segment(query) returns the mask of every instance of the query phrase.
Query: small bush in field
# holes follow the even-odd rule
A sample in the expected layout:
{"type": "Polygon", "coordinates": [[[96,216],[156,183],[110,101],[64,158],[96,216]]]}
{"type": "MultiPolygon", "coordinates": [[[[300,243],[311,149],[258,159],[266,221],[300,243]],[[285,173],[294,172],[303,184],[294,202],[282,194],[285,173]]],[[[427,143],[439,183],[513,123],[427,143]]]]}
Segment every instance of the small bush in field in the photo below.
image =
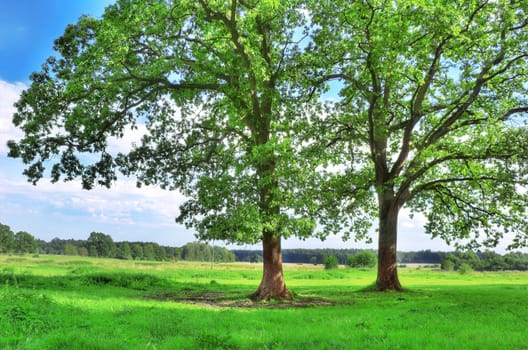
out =
{"type": "Polygon", "coordinates": [[[337,257],[333,256],[328,256],[325,260],[325,268],[326,270],[333,269],[337,268],[339,264],[337,257]]]}
{"type": "Polygon", "coordinates": [[[362,251],[355,255],[349,255],[347,258],[347,265],[351,267],[362,268],[372,268],[376,266],[377,258],[375,254],[373,252],[369,251],[362,251]]]}
{"type": "Polygon", "coordinates": [[[466,263],[462,263],[458,269],[458,272],[461,274],[467,274],[473,271],[473,269],[470,265],[466,263]]]}
{"type": "Polygon", "coordinates": [[[445,259],[444,260],[441,265],[441,269],[445,271],[454,271],[455,267],[455,262],[451,260],[445,259]]]}

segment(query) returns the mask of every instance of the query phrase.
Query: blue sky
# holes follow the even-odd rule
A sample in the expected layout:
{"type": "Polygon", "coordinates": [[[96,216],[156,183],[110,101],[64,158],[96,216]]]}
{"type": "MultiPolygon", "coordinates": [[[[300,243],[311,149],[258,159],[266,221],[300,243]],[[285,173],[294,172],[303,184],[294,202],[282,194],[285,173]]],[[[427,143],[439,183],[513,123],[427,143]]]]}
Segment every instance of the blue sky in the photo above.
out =
{"type": "Polygon", "coordinates": [[[9,0],[0,2],[0,79],[11,81],[21,81],[26,82],[30,73],[38,69],[47,57],[52,54],[53,40],[62,34],[66,25],[74,22],[83,14],[100,15],[104,9],[111,1],[107,0],[9,0]]]}
{"type": "MultiPolygon", "coordinates": [[[[184,198],[176,192],[168,192],[155,187],[139,189],[135,187],[134,179],[120,179],[112,189],[97,188],[91,191],[82,190],[79,182],[50,184],[49,179],[42,179],[36,187],[28,183],[22,173],[23,167],[20,160],[7,158],[6,140],[19,138],[21,134],[11,123],[11,117],[14,111],[13,104],[28,83],[28,78],[32,71],[37,71],[46,58],[52,54],[53,40],[62,34],[67,24],[74,23],[83,13],[99,17],[111,0],[0,0],[0,223],[9,225],[13,231],[27,231],[37,237],[48,241],[55,237],[65,238],[86,239],[91,231],[100,231],[111,235],[115,241],[153,241],[165,245],[180,246],[194,239],[193,232],[175,223],[174,219],[178,214],[178,207],[184,198]]],[[[438,239],[433,240],[423,233],[424,218],[417,214],[411,221],[404,209],[400,218],[399,249],[404,251],[425,249],[444,250],[451,249],[438,239]]],[[[331,237],[324,242],[314,239],[303,241],[292,239],[283,242],[283,248],[376,248],[376,243],[368,244],[342,241],[339,237],[331,237]]],[[[112,147],[126,149],[137,136],[131,132],[122,140],[114,142],[112,147]]],[[[260,248],[246,246],[240,248],[260,248]]]]}

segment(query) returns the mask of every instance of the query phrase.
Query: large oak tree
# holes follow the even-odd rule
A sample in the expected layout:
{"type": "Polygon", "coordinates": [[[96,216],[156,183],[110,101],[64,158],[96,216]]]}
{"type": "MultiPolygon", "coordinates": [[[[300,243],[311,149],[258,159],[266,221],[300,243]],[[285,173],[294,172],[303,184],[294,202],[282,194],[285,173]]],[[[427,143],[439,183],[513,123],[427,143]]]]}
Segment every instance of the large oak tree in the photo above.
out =
{"type": "Polygon", "coordinates": [[[297,195],[308,167],[300,161],[294,136],[304,121],[301,101],[307,101],[309,97],[297,81],[302,78],[293,67],[299,52],[305,18],[294,2],[239,0],[222,1],[206,0],[189,1],[121,0],[107,8],[101,19],[83,17],[76,23],[67,27],[63,36],[54,42],[58,57],[50,57],[39,72],[33,74],[31,87],[21,95],[13,121],[26,133],[20,142],[9,142],[10,156],[19,157],[28,165],[25,174],[33,183],[46,176],[45,169],[50,163],[52,181],[82,179],[84,188],[89,189],[96,185],[111,186],[119,172],[137,177],[139,185],[157,185],[170,190],[180,190],[188,199],[181,207],[177,221],[195,229],[200,239],[247,243],[262,242],[264,259],[263,277],[255,296],[262,299],[291,297],[282,277],[281,238],[293,235],[304,237],[312,235],[314,220],[296,215],[297,209],[304,204],[297,195]],[[125,154],[111,154],[109,140],[122,137],[130,128],[146,130],[141,142],[125,154]]]}
{"type": "Polygon", "coordinates": [[[328,227],[339,230],[353,223],[359,238],[366,235],[365,217],[358,217],[358,212],[377,215],[379,236],[377,290],[401,290],[396,261],[398,214],[404,205],[413,213],[423,213],[427,218],[426,232],[447,241],[472,246],[496,246],[506,233],[513,248],[527,245],[528,228],[526,187],[528,180],[526,164],[528,152],[527,112],[528,48],[528,1],[442,1],[370,0],[320,2],[314,6],[313,21],[318,27],[312,50],[314,54],[312,61],[321,82],[339,80],[341,87],[339,100],[321,122],[319,130],[326,130],[318,144],[336,166],[327,168],[325,191],[334,195],[321,198],[328,227]]]}

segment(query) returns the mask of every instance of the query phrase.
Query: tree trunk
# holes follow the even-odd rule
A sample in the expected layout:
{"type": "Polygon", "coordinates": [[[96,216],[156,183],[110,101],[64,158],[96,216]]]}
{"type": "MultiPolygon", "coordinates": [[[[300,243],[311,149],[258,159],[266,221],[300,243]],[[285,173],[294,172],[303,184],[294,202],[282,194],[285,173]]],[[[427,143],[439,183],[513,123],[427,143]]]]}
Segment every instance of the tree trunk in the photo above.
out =
{"type": "Polygon", "coordinates": [[[286,299],[291,299],[291,294],[286,287],[283,276],[281,246],[280,237],[266,232],[263,239],[263,276],[260,285],[257,290],[251,297],[255,300],[286,299]]]}
{"type": "Polygon", "coordinates": [[[376,285],[376,290],[381,291],[403,291],[402,287],[399,281],[397,270],[397,227],[399,207],[394,200],[390,200],[382,197],[379,202],[380,203],[379,216],[379,234],[378,257],[378,269],[376,285]]]}
{"type": "MultiPolygon", "coordinates": [[[[254,300],[287,299],[291,299],[291,294],[286,287],[283,275],[281,247],[281,236],[276,232],[280,232],[280,225],[272,224],[280,218],[280,207],[276,204],[280,201],[275,197],[280,190],[275,174],[275,160],[273,154],[266,159],[260,159],[261,162],[257,168],[258,177],[261,184],[259,206],[264,218],[272,228],[264,229],[262,237],[263,249],[263,274],[261,282],[257,290],[252,296],[254,300]]],[[[260,144],[265,144],[268,139],[268,132],[260,141],[260,144]]]]}

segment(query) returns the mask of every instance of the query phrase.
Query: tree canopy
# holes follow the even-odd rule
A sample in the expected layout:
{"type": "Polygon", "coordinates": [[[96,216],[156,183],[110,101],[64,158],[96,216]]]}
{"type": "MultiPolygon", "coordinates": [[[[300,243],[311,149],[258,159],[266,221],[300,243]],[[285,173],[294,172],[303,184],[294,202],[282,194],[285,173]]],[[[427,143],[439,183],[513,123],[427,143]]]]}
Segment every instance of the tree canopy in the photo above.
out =
{"type": "MultiPolygon", "coordinates": [[[[120,173],[137,176],[138,185],[155,185],[182,192],[188,199],[181,207],[177,221],[195,229],[200,240],[217,239],[241,243],[262,242],[264,271],[257,298],[290,298],[282,275],[281,239],[293,236],[304,238],[312,236],[317,223],[324,229],[320,236],[338,232],[359,239],[367,237],[372,218],[378,216],[378,290],[401,289],[396,266],[398,215],[403,206],[428,218],[426,231],[449,242],[493,246],[506,234],[512,235],[512,247],[527,245],[527,184],[528,132],[525,124],[527,111],[528,3],[523,1],[426,2],[405,0],[335,1],[194,1],[120,0],[107,8],[101,19],[82,17],[54,42],[58,57],[48,58],[41,71],[31,76],[32,86],[21,95],[13,122],[26,133],[20,142],[9,142],[10,156],[22,158],[27,167],[25,173],[34,184],[45,175],[45,168],[51,166],[52,181],[82,179],[83,187],[111,186],[120,173]],[[144,132],[142,140],[125,153],[116,154],[109,147],[110,140],[123,137],[131,128],[144,132]],[[317,98],[336,79],[341,92],[334,102],[317,98]]],[[[144,254],[155,254],[150,247],[143,247],[144,254]]]]}
{"type": "MultiPolygon", "coordinates": [[[[323,198],[326,216],[335,218],[334,227],[340,229],[355,222],[357,211],[369,213],[373,207],[377,208],[379,239],[378,289],[400,289],[396,268],[396,252],[398,213],[404,206],[414,213],[423,213],[427,218],[426,232],[448,242],[457,242],[474,247],[479,245],[494,246],[507,234],[513,248],[528,244],[527,185],[528,132],[526,123],[528,110],[526,78],[528,74],[528,3],[519,1],[425,2],[402,1],[321,2],[314,6],[313,22],[316,26],[312,60],[322,81],[339,80],[343,86],[330,114],[322,120],[319,147],[328,154],[334,167],[328,171],[327,190],[333,193],[332,198],[323,198]]],[[[356,233],[361,239],[367,230],[364,224],[356,233]]]]}
{"type": "Polygon", "coordinates": [[[91,232],[87,240],[87,249],[91,252],[96,254],[89,254],[91,255],[101,257],[111,257],[115,256],[116,250],[116,246],[111,236],[100,232],[91,232]]]}
{"type": "Polygon", "coordinates": [[[9,226],[0,223],[0,252],[2,253],[9,252],[13,250],[15,245],[15,234],[14,234],[9,226]]]}
{"type": "Polygon", "coordinates": [[[39,72],[31,76],[32,86],[22,94],[13,120],[27,135],[19,142],[9,142],[10,156],[19,157],[29,166],[24,173],[35,183],[43,176],[49,161],[53,162],[51,176],[53,181],[82,178],[83,187],[89,189],[96,185],[111,186],[119,172],[137,177],[138,185],[158,185],[165,189],[181,191],[189,199],[181,206],[177,221],[195,229],[201,240],[219,239],[239,243],[263,242],[266,254],[264,279],[259,294],[264,298],[289,296],[282,279],[282,267],[280,259],[280,238],[292,236],[309,237],[315,226],[314,219],[296,214],[298,208],[307,204],[298,196],[310,164],[300,160],[296,130],[305,124],[306,105],[312,92],[297,82],[304,78],[295,67],[303,39],[299,31],[307,20],[297,1],[187,1],[121,0],[107,8],[101,19],[82,17],[77,23],[67,27],[63,36],[54,42],[58,57],[50,57],[39,72]],[[129,128],[145,130],[143,138],[128,154],[112,154],[108,140],[123,137],[129,128]]]}

